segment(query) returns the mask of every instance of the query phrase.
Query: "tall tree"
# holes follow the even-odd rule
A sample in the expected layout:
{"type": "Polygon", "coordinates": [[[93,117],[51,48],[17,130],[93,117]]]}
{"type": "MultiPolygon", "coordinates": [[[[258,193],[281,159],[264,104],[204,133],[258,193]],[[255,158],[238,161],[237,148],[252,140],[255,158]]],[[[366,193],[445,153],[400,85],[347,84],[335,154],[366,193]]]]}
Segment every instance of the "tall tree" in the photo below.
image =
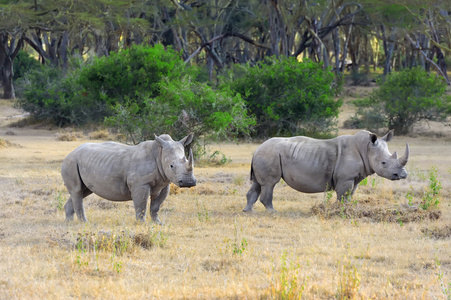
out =
{"type": "Polygon", "coordinates": [[[0,12],[1,10],[0,19],[0,74],[3,90],[3,98],[8,99],[15,98],[15,92],[13,84],[13,62],[23,44],[24,34],[27,27],[26,23],[28,18],[24,16],[24,8],[15,1],[0,1],[0,12]]]}

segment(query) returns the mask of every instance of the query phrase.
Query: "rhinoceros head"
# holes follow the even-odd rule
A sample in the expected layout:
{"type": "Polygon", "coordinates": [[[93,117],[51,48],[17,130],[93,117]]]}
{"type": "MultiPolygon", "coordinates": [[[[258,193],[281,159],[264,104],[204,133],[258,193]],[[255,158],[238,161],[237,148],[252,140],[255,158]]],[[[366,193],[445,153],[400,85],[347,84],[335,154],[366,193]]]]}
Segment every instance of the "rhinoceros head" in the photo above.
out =
{"type": "Polygon", "coordinates": [[[168,135],[155,136],[155,140],[162,147],[161,156],[161,163],[165,176],[173,183],[180,187],[191,187],[196,185],[196,180],[193,174],[193,167],[194,167],[192,151],[190,147],[188,160],[185,155],[185,146],[187,146],[193,141],[193,134],[191,134],[179,141],[173,141],[171,137],[168,135]]]}
{"type": "Polygon", "coordinates": [[[409,156],[409,146],[406,142],[406,147],[404,156],[399,159],[396,151],[392,155],[388,149],[387,143],[392,139],[393,135],[393,130],[391,130],[383,137],[378,139],[376,135],[370,132],[370,144],[368,150],[368,155],[369,161],[371,168],[380,176],[392,180],[396,180],[405,179],[407,176],[407,172],[405,169],[405,165],[407,164],[409,156]]]}

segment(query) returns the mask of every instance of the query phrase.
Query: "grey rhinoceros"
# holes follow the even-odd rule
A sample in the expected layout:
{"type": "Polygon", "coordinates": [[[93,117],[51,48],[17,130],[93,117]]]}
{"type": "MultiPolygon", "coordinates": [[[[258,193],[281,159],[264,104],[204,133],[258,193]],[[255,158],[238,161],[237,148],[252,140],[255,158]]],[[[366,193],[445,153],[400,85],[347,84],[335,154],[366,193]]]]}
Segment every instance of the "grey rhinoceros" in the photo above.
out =
{"type": "Polygon", "coordinates": [[[87,221],[83,205],[83,198],[93,193],[108,200],[117,201],[133,200],[137,220],[145,221],[148,198],[151,197],[150,210],[152,220],[157,223],[161,223],[158,217],[158,213],[161,205],[168,195],[170,181],[180,187],[191,187],[196,185],[196,180],[193,174],[193,155],[190,147],[188,160],[185,155],[185,147],[193,141],[193,135],[191,134],[179,141],[173,141],[169,135],[155,136],[155,141],[146,141],[134,146],[126,145],[114,142],[94,143],[87,143],[78,147],[65,158],[62,164],[61,173],[66,187],[69,192],[70,196],[65,205],[66,220],[73,220],[75,211],[79,220],[87,221]]]}
{"type": "Polygon", "coordinates": [[[258,147],[254,153],[251,165],[251,175],[252,185],[247,194],[247,205],[243,211],[251,211],[254,204],[259,196],[267,210],[274,210],[272,202],[274,186],[282,179],[295,190],[306,193],[315,193],[330,190],[336,191],[338,200],[349,200],[355,191],[360,181],[370,175],[375,173],[382,177],[392,180],[406,179],[407,175],[405,168],[409,155],[409,145],[406,143],[405,155],[398,159],[397,153],[390,154],[387,144],[393,137],[393,131],[389,131],[386,135],[378,139],[377,135],[367,131],[361,131],[353,135],[344,135],[331,139],[321,140],[300,136],[288,138],[271,138],[258,147]]]}

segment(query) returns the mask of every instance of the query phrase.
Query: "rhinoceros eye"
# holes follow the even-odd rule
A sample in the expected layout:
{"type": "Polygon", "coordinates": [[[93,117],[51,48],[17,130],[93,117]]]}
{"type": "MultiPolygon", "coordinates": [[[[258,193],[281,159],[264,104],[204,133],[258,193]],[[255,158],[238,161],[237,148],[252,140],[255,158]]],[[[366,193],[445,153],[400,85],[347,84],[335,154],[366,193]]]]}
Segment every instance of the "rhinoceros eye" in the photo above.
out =
{"type": "Polygon", "coordinates": [[[384,161],[382,161],[382,165],[385,165],[387,163],[384,161]]]}
{"type": "Polygon", "coordinates": [[[171,169],[175,167],[171,164],[171,166],[170,164],[171,169]]]}

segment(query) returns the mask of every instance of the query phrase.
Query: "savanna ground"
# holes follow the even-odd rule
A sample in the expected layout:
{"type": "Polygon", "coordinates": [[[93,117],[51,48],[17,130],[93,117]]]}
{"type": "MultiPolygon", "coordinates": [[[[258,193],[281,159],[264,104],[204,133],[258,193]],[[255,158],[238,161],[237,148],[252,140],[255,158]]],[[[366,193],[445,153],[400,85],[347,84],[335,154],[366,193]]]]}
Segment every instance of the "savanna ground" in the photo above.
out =
{"type": "MultiPolygon", "coordinates": [[[[226,143],[211,146],[211,151],[220,150],[231,163],[224,165],[208,164],[194,168],[199,186],[182,190],[173,187],[159,214],[165,226],[136,222],[132,202],[118,203],[106,201],[94,195],[84,200],[89,223],[65,222],[63,206],[68,196],[60,175],[60,165],[65,156],[79,145],[88,141],[100,142],[102,135],[74,134],[57,129],[51,130],[34,125],[21,128],[9,126],[21,112],[11,108],[11,102],[1,101],[0,106],[0,272],[0,299],[59,299],[63,298],[134,299],[232,298],[242,299],[306,297],[322,299],[339,298],[450,299],[451,292],[451,127],[443,123],[421,124],[413,137],[396,136],[389,146],[391,151],[403,153],[406,141],[410,144],[411,158],[406,168],[409,173],[408,180],[392,182],[373,175],[358,189],[352,202],[344,207],[335,204],[335,194],[304,194],[294,191],[282,182],[276,186],[274,203],[277,213],[268,214],[257,201],[253,215],[241,212],[246,203],[245,194],[250,186],[249,175],[251,156],[259,143],[226,143]],[[422,210],[419,206],[428,193],[434,167],[441,187],[439,207],[422,210]],[[61,141],[64,136],[76,136],[73,141],[61,141]]],[[[368,92],[368,88],[354,88],[347,91],[347,98],[358,97],[368,92]]],[[[352,114],[352,106],[343,106],[340,123],[352,114]]],[[[340,134],[357,132],[340,128],[340,134]]]]}

